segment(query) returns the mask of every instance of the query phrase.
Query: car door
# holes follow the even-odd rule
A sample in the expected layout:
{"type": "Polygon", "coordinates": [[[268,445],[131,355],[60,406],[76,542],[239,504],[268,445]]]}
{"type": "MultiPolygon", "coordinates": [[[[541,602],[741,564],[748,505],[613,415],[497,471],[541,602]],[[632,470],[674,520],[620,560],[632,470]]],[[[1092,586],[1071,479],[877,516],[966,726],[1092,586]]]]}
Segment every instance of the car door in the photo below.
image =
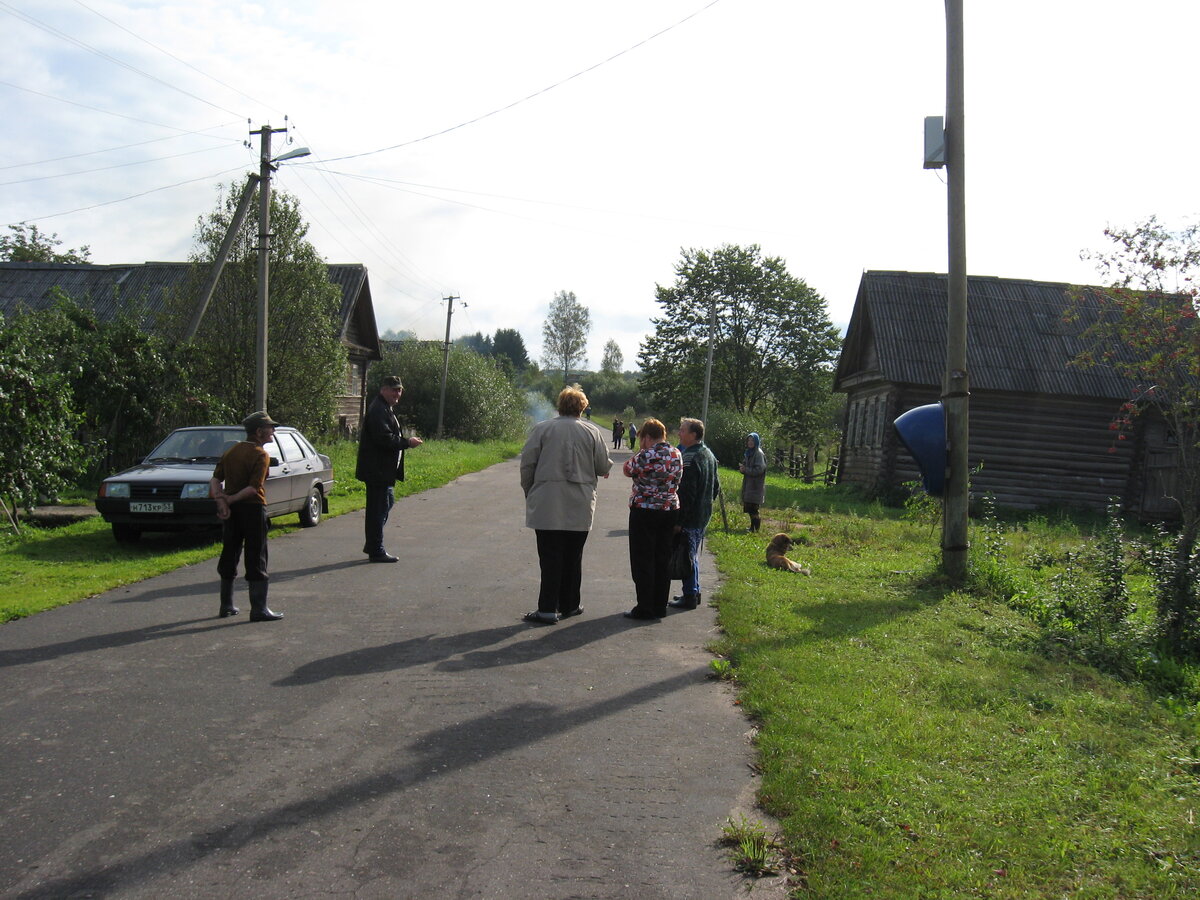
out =
{"type": "Polygon", "coordinates": [[[292,477],[292,467],[287,460],[279,443],[280,433],[277,431],[272,441],[262,446],[271,458],[271,462],[265,487],[266,495],[266,505],[268,516],[273,517],[285,513],[292,505],[292,492],[294,488],[292,477]]]}
{"type": "Polygon", "coordinates": [[[279,479],[287,482],[286,495],[288,499],[285,509],[296,509],[303,503],[308,494],[310,479],[309,467],[305,468],[305,452],[297,441],[294,433],[287,431],[277,431],[275,435],[275,443],[280,454],[279,479]]]}

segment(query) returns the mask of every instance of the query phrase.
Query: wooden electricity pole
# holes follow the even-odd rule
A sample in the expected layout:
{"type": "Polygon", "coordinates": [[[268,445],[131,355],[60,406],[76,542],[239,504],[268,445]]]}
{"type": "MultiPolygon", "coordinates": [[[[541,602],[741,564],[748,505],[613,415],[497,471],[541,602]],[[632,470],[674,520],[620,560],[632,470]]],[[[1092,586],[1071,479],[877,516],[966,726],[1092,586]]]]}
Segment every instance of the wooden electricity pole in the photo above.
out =
{"type": "Polygon", "coordinates": [[[442,299],[447,300],[447,314],[445,340],[443,350],[443,368],[441,382],[436,435],[439,440],[443,435],[443,420],[448,377],[449,356],[451,347],[450,339],[451,319],[454,300],[460,299],[456,294],[442,299]]]}

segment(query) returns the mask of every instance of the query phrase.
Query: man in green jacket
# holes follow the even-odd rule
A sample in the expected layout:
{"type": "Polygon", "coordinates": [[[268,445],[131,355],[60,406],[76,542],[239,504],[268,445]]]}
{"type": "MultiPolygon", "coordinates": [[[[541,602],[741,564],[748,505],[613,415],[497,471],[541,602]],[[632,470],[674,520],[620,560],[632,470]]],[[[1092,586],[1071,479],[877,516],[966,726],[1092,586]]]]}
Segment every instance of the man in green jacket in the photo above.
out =
{"type": "Polygon", "coordinates": [[[717,459],[703,441],[705,426],[700,419],[684,418],[680,420],[679,432],[684,468],[678,495],[680,503],[676,530],[684,535],[688,542],[691,567],[688,577],[683,579],[683,594],[669,602],[669,606],[683,610],[696,609],[701,603],[698,553],[709,521],[712,515],[713,501],[718,495],[717,459]]]}

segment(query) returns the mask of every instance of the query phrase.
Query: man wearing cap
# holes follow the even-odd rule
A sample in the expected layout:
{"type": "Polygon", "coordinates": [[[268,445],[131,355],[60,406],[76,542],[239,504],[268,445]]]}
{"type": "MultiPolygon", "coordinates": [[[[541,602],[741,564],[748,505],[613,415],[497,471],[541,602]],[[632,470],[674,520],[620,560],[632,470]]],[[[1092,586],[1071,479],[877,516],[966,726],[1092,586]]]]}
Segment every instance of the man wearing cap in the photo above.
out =
{"type": "Polygon", "coordinates": [[[210,484],[210,496],[216,500],[218,517],[223,521],[223,548],[217,565],[221,580],[219,618],[237,615],[239,611],[233,604],[232,596],[239,558],[243,553],[251,605],[250,621],[274,621],[282,618],[282,614],[274,612],[267,607],[268,574],[267,518],[265,488],[270,460],[263,446],[272,440],[277,423],[264,411],[257,411],[242,421],[248,437],[225,452],[216,466],[210,484]]]}
{"type": "Polygon", "coordinates": [[[356,478],[364,482],[366,488],[365,539],[363,550],[371,562],[394,563],[399,560],[384,549],[383,530],[394,502],[394,483],[404,480],[404,449],[418,447],[424,442],[417,437],[405,438],[393,410],[404,390],[400,376],[391,375],[383,377],[379,392],[369,405],[360,430],[356,472],[356,478]]]}

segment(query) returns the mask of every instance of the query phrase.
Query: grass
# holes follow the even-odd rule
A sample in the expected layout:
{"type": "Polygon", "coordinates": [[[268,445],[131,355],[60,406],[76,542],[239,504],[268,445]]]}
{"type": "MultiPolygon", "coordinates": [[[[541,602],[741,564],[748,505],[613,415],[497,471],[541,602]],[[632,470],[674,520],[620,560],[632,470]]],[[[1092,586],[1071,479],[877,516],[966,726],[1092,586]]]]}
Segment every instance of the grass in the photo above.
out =
{"type": "MultiPolygon", "coordinates": [[[[7,533],[0,537],[0,621],[12,620],[191,564],[215,558],[220,552],[219,533],[216,529],[189,534],[147,533],[137,545],[118,544],[112,537],[111,527],[97,517],[65,526],[45,529],[26,527],[20,536],[7,533]]],[[[448,483],[461,475],[484,468],[518,453],[521,444],[508,442],[473,444],[457,441],[429,441],[406,459],[406,481],[395,486],[398,498],[448,483]]],[[[348,441],[320,448],[333,459],[336,484],[329,499],[330,517],[365,507],[364,485],[353,478],[356,446],[348,441]]],[[[275,535],[300,527],[297,513],[272,519],[271,532],[275,535]]],[[[65,503],[84,498],[67,496],[65,503]]]]}
{"type": "MultiPolygon", "coordinates": [[[[1125,684],[1083,665],[1048,658],[1035,651],[1038,634],[1030,621],[1007,606],[954,590],[936,574],[938,534],[893,510],[862,502],[843,491],[770,477],[763,529],[797,532],[802,543],[789,554],[813,568],[811,578],[768,569],[761,560],[766,536],[743,534],[747,519],[739,510],[731,513],[732,534],[713,527],[709,540],[725,580],[716,598],[725,635],[712,649],[732,663],[742,706],[760,725],[761,804],[781,822],[781,838],[798,897],[1164,898],[1194,896],[1200,889],[1196,731],[1136,685],[1125,684]]],[[[1086,540],[1086,533],[1041,525],[1040,542],[1086,540]]],[[[723,472],[727,495],[736,496],[737,473],[723,472]]]]}

